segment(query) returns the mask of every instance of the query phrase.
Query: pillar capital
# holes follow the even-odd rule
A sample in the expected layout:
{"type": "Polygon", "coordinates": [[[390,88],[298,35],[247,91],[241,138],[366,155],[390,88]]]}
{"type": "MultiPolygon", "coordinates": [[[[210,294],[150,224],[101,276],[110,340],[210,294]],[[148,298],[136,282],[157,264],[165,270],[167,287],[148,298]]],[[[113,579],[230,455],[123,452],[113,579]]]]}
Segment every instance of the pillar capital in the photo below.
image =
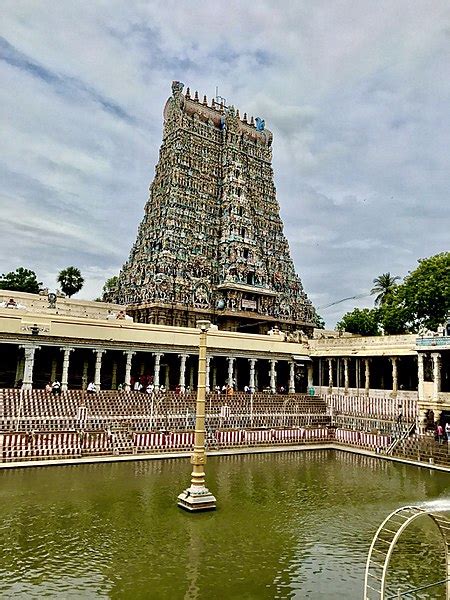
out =
{"type": "Polygon", "coordinates": [[[60,347],[60,351],[65,352],[63,353],[71,354],[69,353],[75,350],[75,348],[67,346],[62,346],[64,347],[60,347]]]}
{"type": "Polygon", "coordinates": [[[132,357],[133,356],[137,353],[136,352],[131,350],[125,350],[127,351],[123,351],[123,353],[124,355],[132,357]]]}
{"type": "Polygon", "coordinates": [[[98,355],[96,356],[100,356],[106,352],[106,349],[100,348],[93,348],[92,351],[98,355]]]}

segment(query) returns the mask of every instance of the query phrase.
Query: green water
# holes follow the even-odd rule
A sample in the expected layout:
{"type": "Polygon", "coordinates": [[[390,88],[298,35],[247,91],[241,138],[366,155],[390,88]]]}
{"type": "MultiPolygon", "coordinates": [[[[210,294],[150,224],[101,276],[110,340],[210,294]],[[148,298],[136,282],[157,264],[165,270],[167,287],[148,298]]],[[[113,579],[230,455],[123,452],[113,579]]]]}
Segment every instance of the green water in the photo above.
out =
{"type": "MultiPolygon", "coordinates": [[[[188,485],[190,467],[187,460],[163,460],[0,471],[1,524],[0,598],[143,598],[172,599],[361,598],[366,554],[375,529],[390,511],[405,504],[450,497],[450,478],[448,474],[340,452],[319,451],[208,458],[207,484],[218,500],[218,511],[193,515],[176,508],[176,495],[188,485]]],[[[445,575],[434,532],[424,528],[411,533],[392,563],[399,577],[410,585],[438,579],[445,575]]],[[[442,587],[422,597],[444,598],[442,587]]]]}

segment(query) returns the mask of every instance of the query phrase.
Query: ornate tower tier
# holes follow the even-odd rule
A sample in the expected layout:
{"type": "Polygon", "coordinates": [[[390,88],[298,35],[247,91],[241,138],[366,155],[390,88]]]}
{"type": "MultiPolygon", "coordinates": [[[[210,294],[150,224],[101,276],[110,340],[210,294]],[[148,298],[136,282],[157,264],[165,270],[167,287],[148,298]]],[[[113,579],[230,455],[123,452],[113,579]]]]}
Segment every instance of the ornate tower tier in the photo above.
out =
{"type": "Polygon", "coordinates": [[[232,106],[199,100],[197,91],[192,99],[188,90],[183,95],[183,83],[172,82],[172,95],[165,105],[163,141],[143,220],[128,260],[120,272],[117,289],[110,298],[128,305],[128,312],[141,322],[193,326],[198,318],[208,318],[224,329],[263,332],[276,326],[285,331],[303,330],[309,334],[313,328],[314,310],[295,271],[279,212],[271,162],[272,133],[266,129],[263,119],[242,117],[232,106]]]}

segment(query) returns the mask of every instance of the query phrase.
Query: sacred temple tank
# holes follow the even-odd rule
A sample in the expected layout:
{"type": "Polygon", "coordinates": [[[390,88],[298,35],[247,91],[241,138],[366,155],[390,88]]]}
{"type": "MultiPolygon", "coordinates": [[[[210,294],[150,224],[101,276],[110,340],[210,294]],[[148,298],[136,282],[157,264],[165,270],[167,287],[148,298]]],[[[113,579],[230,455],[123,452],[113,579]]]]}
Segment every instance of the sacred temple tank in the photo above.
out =
{"type": "Polygon", "coordinates": [[[311,336],[315,314],[295,270],[279,213],[271,163],[272,133],[266,129],[263,119],[242,117],[233,107],[213,101],[209,107],[205,96],[200,102],[197,91],[192,99],[188,90],[183,95],[183,84],[176,81],[172,83],[172,95],[165,104],[163,140],[155,176],[136,241],[119,275],[117,288],[107,298],[129,306],[127,312],[140,322],[194,327],[196,320],[208,318],[222,329],[264,333],[275,326],[287,332],[302,331],[311,336]]]}

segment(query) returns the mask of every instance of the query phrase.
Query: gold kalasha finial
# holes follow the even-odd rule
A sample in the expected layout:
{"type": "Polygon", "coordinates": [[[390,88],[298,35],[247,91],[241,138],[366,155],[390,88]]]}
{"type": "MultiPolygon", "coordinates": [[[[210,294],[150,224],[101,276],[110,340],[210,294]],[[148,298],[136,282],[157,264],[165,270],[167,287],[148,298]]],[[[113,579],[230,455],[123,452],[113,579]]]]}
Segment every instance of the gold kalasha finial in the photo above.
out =
{"type": "Polygon", "coordinates": [[[189,99],[191,98],[190,93],[190,89],[191,88],[187,87],[185,96],[188,100],[189,99]]]}
{"type": "Polygon", "coordinates": [[[208,105],[207,101],[207,97],[205,94],[203,100],[203,105],[207,106],[208,105]]]}
{"type": "Polygon", "coordinates": [[[194,101],[197,102],[199,101],[198,92],[199,91],[195,91],[194,101]]]}
{"type": "Polygon", "coordinates": [[[247,123],[247,113],[244,113],[243,120],[244,123],[247,123]]]}

